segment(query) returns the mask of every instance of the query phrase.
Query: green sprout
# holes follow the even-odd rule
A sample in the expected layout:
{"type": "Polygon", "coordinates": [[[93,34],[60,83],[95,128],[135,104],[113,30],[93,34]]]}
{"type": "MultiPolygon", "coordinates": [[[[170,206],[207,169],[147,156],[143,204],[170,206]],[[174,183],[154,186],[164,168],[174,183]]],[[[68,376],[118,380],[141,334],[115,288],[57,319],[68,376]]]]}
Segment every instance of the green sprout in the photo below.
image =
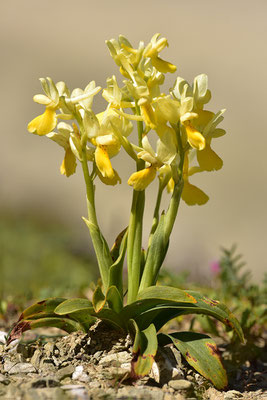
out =
{"type": "Polygon", "coordinates": [[[211,97],[206,74],[197,75],[192,85],[180,77],[176,78],[173,87],[167,95],[160,90],[166,74],[176,72],[176,66],[160,58],[159,54],[168,44],[167,40],[156,33],[146,47],[142,41],[136,50],[124,36],[107,41],[108,48],[123,77],[123,86],[120,87],[115,76],[107,78],[107,87],[101,92],[108,105],[103,112],[96,114],[92,111],[93,99],[101,89],[92,80],[84,90],[77,88],[71,92],[63,81],[55,84],[51,78],[40,79],[45,94],[34,95],[34,101],[46,107],[44,113],[33,119],[28,125],[29,132],[46,137],[58,143],[66,152],[60,168],[61,173],[68,177],[75,173],[78,161],[81,165],[85,181],[88,216],[84,220],[88,227],[97,258],[101,281],[96,287],[92,299],[76,299],[54,298],[41,301],[25,310],[10,334],[9,341],[19,337],[25,330],[45,326],[56,326],[68,332],[79,330],[86,331],[97,320],[101,320],[114,329],[130,333],[133,339],[133,356],[131,378],[142,377],[150,372],[158,346],[173,343],[179,350],[190,365],[220,389],[227,387],[227,376],[215,343],[210,337],[196,332],[178,332],[167,335],[158,332],[170,319],[186,314],[204,314],[215,318],[234,330],[243,342],[243,332],[237,320],[225,305],[205,297],[193,291],[157,285],[158,276],[167,252],[179,205],[181,199],[189,205],[203,205],[210,199],[203,191],[189,181],[195,173],[219,170],[222,166],[222,160],[211,147],[212,140],[225,134],[224,130],[216,127],[223,119],[223,110],[216,113],[203,109],[211,97]],[[124,148],[135,168],[127,182],[134,189],[128,227],[118,235],[114,245],[110,250],[98,223],[95,200],[95,193],[98,180],[107,185],[115,185],[122,182],[119,174],[113,167],[111,161],[124,148]],[[146,250],[142,247],[143,218],[145,207],[145,190],[158,176],[158,193],[156,198],[153,219],[146,250]],[[163,211],[160,200],[171,192],[168,208],[163,211]],[[127,260],[127,283],[123,279],[123,268],[125,256],[127,260]],[[137,136],[133,137],[133,121],[137,126],[137,136]],[[58,119],[73,121],[71,125],[58,119]]]}

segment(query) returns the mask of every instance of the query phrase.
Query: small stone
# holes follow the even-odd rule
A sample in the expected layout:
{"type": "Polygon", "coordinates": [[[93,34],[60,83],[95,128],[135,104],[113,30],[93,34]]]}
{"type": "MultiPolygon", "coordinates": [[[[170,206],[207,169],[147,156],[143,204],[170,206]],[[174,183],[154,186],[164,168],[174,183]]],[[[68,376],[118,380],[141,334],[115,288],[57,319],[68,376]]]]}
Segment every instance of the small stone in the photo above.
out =
{"type": "Polygon", "coordinates": [[[44,359],[42,359],[40,363],[40,368],[42,372],[49,372],[51,373],[56,372],[56,368],[54,364],[52,359],[46,358],[44,359]]]}
{"type": "Polygon", "coordinates": [[[34,366],[30,363],[16,363],[10,368],[8,372],[11,376],[11,374],[15,374],[24,373],[22,374],[32,373],[36,372],[36,370],[34,366]]]}
{"type": "Polygon", "coordinates": [[[0,375],[0,383],[6,385],[8,385],[10,381],[5,375],[1,374],[0,375]]]}
{"type": "Polygon", "coordinates": [[[27,344],[19,343],[17,347],[17,352],[21,354],[24,359],[28,359],[32,357],[34,353],[35,350],[33,346],[27,344]]]}
{"type": "Polygon", "coordinates": [[[30,361],[33,366],[38,369],[40,365],[41,355],[42,357],[42,352],[38,349],[36,349],[30,361]]]}
{"type": "Polygon", "coordinates": [[[238,392],[240,391],[235,390],[231,390],[227,392],[224,395],[224,400],[235,400],[239,398],[242,398],[243,397],[242,393],[238,392]]]}
{"type": "Polygon", "coordinates": [[[57,379],[61,380],[67,377],[73,376],[72,375],[75,369],[73,365],[69,365],[67,366],[62,368],[57,371],[56,374],[57,379]]]}
{"type": "Polygon", "coordinates": [[[100,359],[102,354],[103,354],[103,351],[96,351],[93,355],[93,356],[95,360],[99,360],[100,359]]]}
{"type": "Polygon", "coordinates": [[[44,351],[47,357],[51,357],[52,353],[53,355],[54,347],[55,347],[54,343],[50,342],[49,342],[45,344],[44,347],[44,351]]]}
{"type": "Polygon", "coordinates": [[[4,372],[9,372],[9,371],[16,363],[16,362],[8,360],[7,359],[4,363],[4,372]]]}
{"type": "Polygon", "coordinates": [[[220,392],[214,388],[212,388],[210,387],[205,393],[205,397],[210,400],[224,400],[224,394],[220,392]]]}
{"type": "Polygon", "coordinates": [[[101,385],[98,381],[94,380],[96,381],[92,381],[89,383],[89,387],[92,389],[97,389],[101,387],[101,385]]]}
{"type": "Polygon", "coordinates": [[[181,394],[177,394],[175,395],[174,395],[173,399],[176,400],[186,400],[186,398],[181,394]]]}
{"type": "Polygon", "coordinates": [[[187,390],[193,387],[192,383],[186,380],[182,379],[178,380],[173,380],[169,381],[169,386],[174,389],[177,390],[187,390]]]}
{"type": "Polygon", "coordinates": [[[72,375],[72,379],[74,380],[78,380],[78,381],[86,383],[90,381],[90,376],[83,371],[83,366],[77,366],[75,369],[75,370],[72,375]]]}
{"type": "Polygon", "coordinates": [[[131,356],[127,351],[123,351],[121,352],[116,353],[112,354],[109,354],[100,358],[99,363],[100,364],[104,366],[114,365],[114,364],[119,366],[123,363],[127,363],[127,362],[131,361],[131,356]]]}
{"type": "Polygon", "coordinates": [[[0,343],[5,344],[6,342],[7,332],[3,331],[0,331],[0,343]]]}
{"type": "Polygon", "coordinates": [[[186,380],[191,381],[189,382],[193,382],[194,381],[194,377],[190,375],[187,375],[186,380]]]}

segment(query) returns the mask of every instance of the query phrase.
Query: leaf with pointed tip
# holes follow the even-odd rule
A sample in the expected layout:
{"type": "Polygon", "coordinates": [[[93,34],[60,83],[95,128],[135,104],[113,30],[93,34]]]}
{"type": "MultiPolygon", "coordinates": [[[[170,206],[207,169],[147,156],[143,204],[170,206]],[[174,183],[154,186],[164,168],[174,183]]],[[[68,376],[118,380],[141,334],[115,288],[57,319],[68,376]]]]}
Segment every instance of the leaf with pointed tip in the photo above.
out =
{"type": "Polygon", "coordinates": [[[167,309],[170,306],[179,307],[177,306],[183,307],[183,306],[187,307],[192,306],[196,303],[196,299],[185,291],[180,289],[164,286],[153,286],[145,289],[139,293],[136,301],[124,307],[120,314],[123,320],[134,319],[140,315],[145,312],[149,312],[155,309],[159,310],[161,308],[167,309]]]}
{"type": "Polygon", "coordinates": [[[53,313],[56,307],[67,299],[63,298],[49,298],[44,300],[43,300],[36,303],[32,305],[23,311],[19,318],[19,320],[26,319],[31,319],[35,318],[39,319],[40,315],[45,315],[53,313]]]}
{"type": "Polygon", "coordinates": [[[92,302],[87,299],[81,298],[75,298],[73,299],[68,299],[63,302],[56,307],[54,311],[56,314],[61,315],[68,314],[87,309],[92,309],[93,311],[93,307],[92,302]]]}
{"type": "Polygon", "coordinates": [[[187,291],[172,287],[168,286],[151,286],[138,293],[137,299],[139,300],[144,299],[150,299],[169,300],[173,302],[186,303],[197,303],[197,300],[190,294],[187,291]]]}
{"type": "Polygon", "coordinates": [[[131,320],[132,325],[136,333],[133,348],[133,359],[131,365],[131,374],[132,378],[137,379],[146,375],[149,373],[153,365],[155,356],[157,352],[158,344],[156,330],[153,324],[149,325],[147,329],[141,331],[135,321],[131,320]]]}
{"type": "Polygon", "coordinates": [[[125,236],[125,234],[127,230],[127,228],[126,228],[121,232],[120,232],[118,236],[117,236],[113,245],[110,251],[111,256],[114,263],[116,261],[120,254],[121,245],[123,240],[125,236]]]}
{"type": "Polygon", "coordinates": [[[202,309],[201,313],[212,316],[224,323],[226,326],[231,328],[237,335],[242,343],[244,342],[244,335],[241,327],[238,321],[232,312],[228,308],[227,306],[215,300],[212,300],[204,296],[197,292],[192,291],[188,291],[189,294],[194,297],[197,301],[197,306],[202,309]]]}
{"type": "Polygon", "coordinates": [[[157,330],[161,328],[165,323],[179,315],[186,314],[202,314],[211,316],[222,322],[227,326],[232,328],[240,338],[241,342],[244,340],[242,329],[239,323],[235,317],[225,305],[213,300],[211,300],[196,292],[190,291],[185,291],[176,288],[165,286],[153,286],[147,288],[138,294],[137,301],[126,306],[120,313],[121,317],[126,321],[130,319],[135,319],[141,329],[148,327],[150,323],[154,323],[157,330]]]}
{"type": "Polygon", "coordinates": [[[161,334],[158,335],[159,344],[165,345],[172,342],[182,354],[188,363],[197,371],[207,379],[211,381],[217,389],[225,389],[228,383],[226,372],[222,364],[220,354],[214,341],[209,336],[193,332],[177,332],[169,335],[161,334]]]}
{"type": "Polygon", "coordinates": [[[122,310],[123,307],[123,303],[122,298],[116,286],[110,286],[108,290],[106,295],[106,299],[110,308],[114,311],[118,313],[122,310]]]}
{"type": "Polygon", "coordinates": [[[91,302],[86,299],[69,299],[64,302],[57,307],[55,311],[57,315],[64,315],[66,314],[72,317],[72,313],[80,312],[97,318],[102,320],[110,325],[111,325],[117,329],[125,329],[124,321],[120,317],[116,312],[111,309],[107,307],[103,307],[100,311],[96,312],[93,307],[91,302]]]}
{"type": "Polygon", "coordinates": [[[56,327],[61,329],[69,333],[80,330],[86,332],[86,326],[80,323],[69,318],[59,317],[50,317],[48,318],[44,318],[28,320],[21,320],[17,323],[15,325],[10,333],[7,343],[11,343],[14,339],[19,339],[22,333],[26,331],[41,327],[56,327]]]}
{"type": "Polygon", "coordinates": [[[101,286],[97,286],[93,294],[92,302],[94,309],[96,313],[100,311],[105,305],[106,301],[106,299],[100,287],[101,286]]]}
{"type": "MultiPolygon", "coordinates": [[[[123,296],[123,280],[122,273],[124,260],[125,256],[127,241],[128,234],[128,230],[127,229],[123,231],[122,230],[123,235],[120,239],[119,245],[120,245],[119,249],[119,253],[117,257],[112,265],[110,266],[109,271],[109,282],[108,286],[116,286],[122,298],[123,296]]],[[[112,257],[117,255],[112,253],[112,257]]]]}

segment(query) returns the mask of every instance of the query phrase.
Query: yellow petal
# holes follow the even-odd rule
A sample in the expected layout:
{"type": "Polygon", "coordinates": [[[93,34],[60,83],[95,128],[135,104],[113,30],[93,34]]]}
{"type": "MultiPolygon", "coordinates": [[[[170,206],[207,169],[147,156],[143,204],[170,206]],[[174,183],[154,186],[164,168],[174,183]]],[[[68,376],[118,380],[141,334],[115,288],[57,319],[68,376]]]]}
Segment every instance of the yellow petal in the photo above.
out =
{"type": "Polygon", "coordinates": [[[155,114],[153,109],[151,105],[147,102],[143,103],[145,104],[140,104],[140,108],[142,116],[146,125],[150,127],[151,129],[155,129],[156,127],[155,114]]]}
{"type": "Polygon", "coordinates": [[[151,167],[143,169],[132,174],[128,180],[128,184],[134,188],[135,190],[140,191],[145,190],[148,185],[155,179],[156,175],[156,168],[152,166],[151,167]]]}
{"type": "Polygon", "coordinates": [[[116,170],[113,169],[114,174],[112,178],[104,177],[103,176],[99,171],[98,174],[98,175],[100,179],[103,183],[107,185],[111,185],[113,186],[120,182],[121,185],[121,179],[116,170]]]}
{"type": "Polygon", "coordinates": [[[182,194],[182,198],[186,203],[188,205],[202,205],[206,203],[209,199],[209,197],[200,189],[194,185],[190,184],[187,180],[185,180],[182,194]]]}
{"type": "Polygon", "coordinates": [[[159,57],[152,57],[151,60],[152,64],[159,72],[166,73],[168,72],[173,73],[177,70],[177,67],[173,64],[164,60],[159,57]]]}
{"type": "Polygon", "coordinates": [[[174,189],[175,183],[172,177],[168,182],[167,187],[167,191],[168,193],[172,193],[174,189]]]}
{"type": "Polygon", "coordinates": [[[191,147],[195,148],[198,150],[203,150],[205,147],[205,139],[202,134],[195,129],[192,125],[189,124],[185,126],[186,131],[189,144],[191,145],[191,147]]]}
{"type": "Polygon", "coordinates": [[[55,110],[50,108],[46,108],[45,112],[42,114],[33,119],[28,125],[28,131],[31,133],[37,134],[41,136],[49,133],[55,129],[57,122],[56,114],[55,110]]]}
{"type": "Polygon", "coordinates": [[[113,179],[115,174],[110,161],[107,150],[105,146],[100,145],[96,147],[95,154],[95,158],[96,164],[100,172],[104,178],[106,178],[113,179]]]}
{"type": "Polygon", "coordinates": [[[62,175],[66,175],[68,177],[73,174],[75,173],[76,167],[77,166],[76,159],[75,155],[72,152],[70,148],[68,148],[65,153],[65,156],[61,165],[60,170],[60,171],[62,175]]]}
{"type": "Polygon", "coordinates": [[[197,157],[199,165],[202,170],[211,171],[217,170],[221,169],[223,165],[223,161],[222,160],[211,148],[209,144],[206,144],[206,146],[204,150],[200,151],[197,152],[197,157]]]}

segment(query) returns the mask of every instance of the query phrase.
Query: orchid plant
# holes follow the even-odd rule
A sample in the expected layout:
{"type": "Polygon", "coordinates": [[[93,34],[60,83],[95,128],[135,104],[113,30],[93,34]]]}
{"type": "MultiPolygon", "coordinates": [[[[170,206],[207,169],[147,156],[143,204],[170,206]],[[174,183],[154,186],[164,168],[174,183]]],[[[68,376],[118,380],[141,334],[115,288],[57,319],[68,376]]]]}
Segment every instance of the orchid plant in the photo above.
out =
{"type": "Polygon", "coordinates": [[[45,111],[28,123],[28,131],[39,136],[45,136],[63,147],[65,154],[60,168],[61,174],[68,176],[75,174],[77,163],[81,164],[85,183],[88,215],[84,220],[88,227],[97,258],[101,280],[95,289],[92,299],[71,299],[57,298],[47,299],[33,305],[24,311],[10,334],[9,341],[19,337],[25,330],[43,326],[56,326],[68,332],[79,330],[87,331],[98,318],[115,329],[130,333],[134,339],[131,377],[136,378],[148,374],[154,361],[158,345],[174,344],[192,367],[213,383],[218,389],[227,386],[227,376],[214,341],[207,336],[196,332],[178,332],[167,335],[158,332],[168,321],[184,314],[204,314],[214,317],[235,331],[243,342],[243,334],[238,322],[226,306],[192,291],[157,285],[158,275],[167,252],[171,235],[181,199],[188,205],[203,205],[210,199],[201,189],[191,183],[191,177],[197,173],[220,170],[223,162],[211,147],[212,140],[224,135],[225,131],[217,126],[223,119],[224,110],[215,113],[204,108],[211,98],[207,76],[203,74],[197,76],[191,86],[184,78],[177,77],[171,90],[166,95],[161,89],[166,73],[175,73],[177,67],[158,55],[168,44],[167,39],[155,34],[147,45],[140,41],[138,48],[134,48],[124,36],[106,41],[112,58],[119,68],[123,84],[119,84],[115,76],[107,78],[107,86],[101,93],[108,104],[102,113],[95,114],[93,110],[93,99],[102,89],[92,81],[83,89],[77,88],[71,92],[64,82],[54,83],[51,78],[40,79],[44,94],[34,95],[34,101],[45,107],[45,111]],[[111,159],[118,156],[122,149],[126,152],[135,169],[127,181],[133,189],[130,217],[126,228],[118,236],[110,250],[98,223],[95,200],[95,193],[97,184],[114,185],[122,183],[119,174],[113,167],[111,159]],[[151,229],[146,250],[142,246],[143,220],[146,188],[157,178],[158,190],[151,229]],[[163,196],[170,196],[169,207],[162,211],[161,202],[163,196]],[[123,268],[125,255],[127,259],[127,282],[123,282],[123,268]],[[137,124],[136,137],[133,132],[133,122],[137,124]]]}

